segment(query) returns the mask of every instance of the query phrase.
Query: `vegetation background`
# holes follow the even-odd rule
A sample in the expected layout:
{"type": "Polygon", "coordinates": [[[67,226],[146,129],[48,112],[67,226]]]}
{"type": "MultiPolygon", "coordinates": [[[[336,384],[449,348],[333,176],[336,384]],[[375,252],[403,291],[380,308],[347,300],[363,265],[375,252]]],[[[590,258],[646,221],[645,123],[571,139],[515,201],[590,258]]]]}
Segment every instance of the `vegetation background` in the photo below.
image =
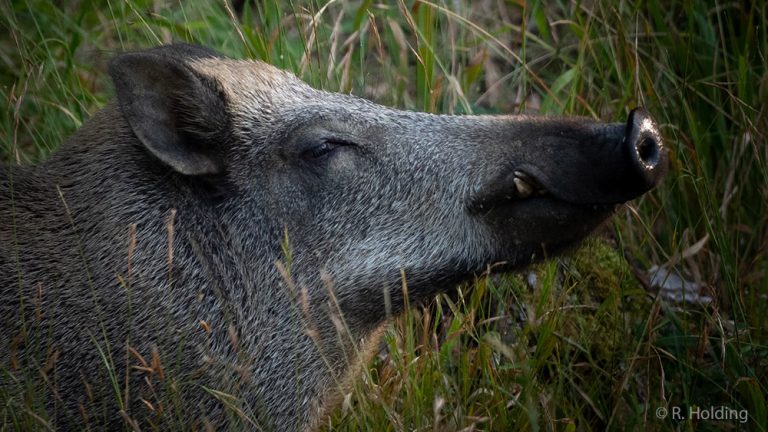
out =
{"type": "MultiPolygon", "coordinates": [[[[114,53],[178,40],[206,45],[233,57],[260,59],[289,70],[320,89],[354,93],[389,106],[440,113],[531,113],[583,116],[621,122],[635,105],[653,112],[672,155],[668,179],[658,190],[622,208],[609,226],[577,253],[539,265],[530,274],[483,277],[461,288],[458,298],[439,297],[428,307],[416,308],[393,324],[381,353],[356,383],[326,427],[330,430],[768,430],[768,341],[768,105],[768,7],[764,1],[625,0],[621,1],[449,0],[244,1],[84,0],[80,1],[0,0],[0,160],[6,164],[29,163],[44,158],[113,95],[104,65],[114,53]],[[748,412],[748,421],[688,418],[688,408],[727,407],[748,412]],[[686,419],[656,415],[679,406],[686,419]]],[[[0,373],[20,383],[14,388],[0,388],[0,430],[47,430],[49,416],[38,402],[46,390],[23,384],[30,381],[3,363],[0,373]]]]}

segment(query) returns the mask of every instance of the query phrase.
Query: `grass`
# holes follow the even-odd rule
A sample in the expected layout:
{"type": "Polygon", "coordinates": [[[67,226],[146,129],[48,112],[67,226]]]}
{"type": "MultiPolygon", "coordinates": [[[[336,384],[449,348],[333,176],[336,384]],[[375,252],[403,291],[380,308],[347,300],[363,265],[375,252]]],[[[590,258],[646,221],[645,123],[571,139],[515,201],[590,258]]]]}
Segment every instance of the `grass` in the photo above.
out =
{"type": "MultiPolygon", "coordinates": [[[[112,95],[104,62],[115,52],[179,40],[209,45],[230,56],[259,58],[294,72],[316,87],[368,97],[388,106],[442,113],[538,112],[544,114],[582,115],[619,122],[636,105],[652,111],[672,152],[669,177],[662,187],[621,210],[610,227],[574,255],[536,266],[530,274],[493,276],[462,287],[457,297],[438,297],[430,307],[414,309],[395,322],[385,338],[388,351],[373,361],[327,426],[328,430],[768,430],[768,327],[763,316],[768,307],[768,11],[765,2],[624,1],[620,2],[455,1],[259,1],[244,8],[241,17],[223,2],[81,1],[74,4],[32,0],[0,2],[0,97],[5,103],[0,119],[0,161],[26,164],[46,157],[112,95]],[[669,303],[648,294],[647,269],[660,264],[701,285],[713,300],[709,305],[669,303]],[[657,418],[657,408],[723,407],[748,411],[749,422],[657,418]]],[[[17,393],[17,387],[0,388],[0,430],[44,430],[46,413],[36,400],[17,393]]],[[[11,374],[4,363],[0,374],[11,374]]]]}

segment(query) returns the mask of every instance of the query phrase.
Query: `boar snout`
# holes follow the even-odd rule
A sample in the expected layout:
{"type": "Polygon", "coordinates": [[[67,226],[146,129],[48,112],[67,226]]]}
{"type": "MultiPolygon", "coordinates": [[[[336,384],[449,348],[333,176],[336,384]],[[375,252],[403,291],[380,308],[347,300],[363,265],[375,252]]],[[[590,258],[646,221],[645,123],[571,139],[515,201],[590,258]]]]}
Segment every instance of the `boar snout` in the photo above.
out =
{"type": "Polygon", "coordinates": [[[667,167],[667,151],[663,144],[657,125],[645,109],[637,108],[630,112],[626,123],[602,123],[587,119],[551,118],[538,119],[523,126],[512,124],[506,138],[513,140],[518,136],[527,134],[538,136],[521,146],[497,146],[497,158],[502,161],[468,202],[467,209],[470,214],[481,217],[516,246],[528,245],[535,251],[542,246],[547,254],[579,241],[611,215],[617,206],[638,197],[656,186],[664,177],[667,167]]]}
{"type": "Polygon", "coordinates": [[[590,123],[574,124],[555,119],[548,121],[544,127],[548,129],[547,137],[541,140],[536,147],[528,148],[517,164],[503,175],[501,182],[497,179],[492,189],[503,189],[503,195],[509,195],[509,190],[518,198],[544,195],[566,203],[581,205],[612,205],[625,203],[653,189],[663,178],[667,169],[667,151],[663,144],[658,126],[645,109],[637,108],[630,112],[626,123],[590,123]]]}

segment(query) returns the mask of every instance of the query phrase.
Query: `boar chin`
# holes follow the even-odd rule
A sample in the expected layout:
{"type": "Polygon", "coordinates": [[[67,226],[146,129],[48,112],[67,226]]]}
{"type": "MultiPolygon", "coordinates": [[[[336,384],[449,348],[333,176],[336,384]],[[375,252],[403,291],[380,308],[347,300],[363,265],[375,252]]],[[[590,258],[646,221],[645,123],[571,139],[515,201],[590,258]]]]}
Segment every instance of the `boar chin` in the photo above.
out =
{"type": "Polygon", "coordinates": [[[548,258],[578,246],[583,239],[608,220],[618,206],[614,205],[586,205],[569,203],[550,196],[541,196],[527,199],[523,201],[499,205],[487,215],[488,222],[496,230],[502,233],[501,237],[509,247],[504,251],[493,262],[507,262],[497,270],[506,270],[520,268],[538,260],[548,258]]]}

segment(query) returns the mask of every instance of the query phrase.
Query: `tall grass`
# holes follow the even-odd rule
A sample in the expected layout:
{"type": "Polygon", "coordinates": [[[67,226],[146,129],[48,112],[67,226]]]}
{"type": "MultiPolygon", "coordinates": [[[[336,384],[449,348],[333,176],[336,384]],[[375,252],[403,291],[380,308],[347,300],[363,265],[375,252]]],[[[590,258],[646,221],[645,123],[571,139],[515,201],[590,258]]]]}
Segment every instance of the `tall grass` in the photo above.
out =
{"type": "MultiPolygon", "coordinates": [[[[671,153],[670,174],[663,186],[620,211],[612,226],[574,255],[537,266],[531,274],[485,277],[460,288],[458,297],[438,297],[430,307],[413,309],[393,325],[385,339],[387,346],[349,393],[327,427],[334,430],[669,430],[768,430],[768,330],[764,314],[768,307],[768,7],[765,2],[623,1],[619,2],[459,1],[251,1],[238,11],[225,2],[108,0],[55,3],[39,0],[0,2],[0,97],[5,103],[0,119],[0,159],[11,164],[39,161],[112,96],[104,62],[115,52],[177,41],[206,44],[229,56],[258,58],[292,71],[318,88],[353,93],[396,107],[442,113],[488,113],[531,112],[585,116],[620,122],[634,106],[644,106],[655,115],[671,153]],[[658,264],[704,286],[712,304],[671,303],[655,297],[646,271],[658,264]],[[723,406],[749,412],[748,423],[687,418],[688,409],[723,406]],[[657,409],[682,408],[686,419],[658,418],[657,409]]],[[[41,429],[46,415],[42,407],[7,388],[0,388],[0,429],[41,429]]],[[[9,374],[8,365],[0,365],[0,374],[9,374]]]]}

